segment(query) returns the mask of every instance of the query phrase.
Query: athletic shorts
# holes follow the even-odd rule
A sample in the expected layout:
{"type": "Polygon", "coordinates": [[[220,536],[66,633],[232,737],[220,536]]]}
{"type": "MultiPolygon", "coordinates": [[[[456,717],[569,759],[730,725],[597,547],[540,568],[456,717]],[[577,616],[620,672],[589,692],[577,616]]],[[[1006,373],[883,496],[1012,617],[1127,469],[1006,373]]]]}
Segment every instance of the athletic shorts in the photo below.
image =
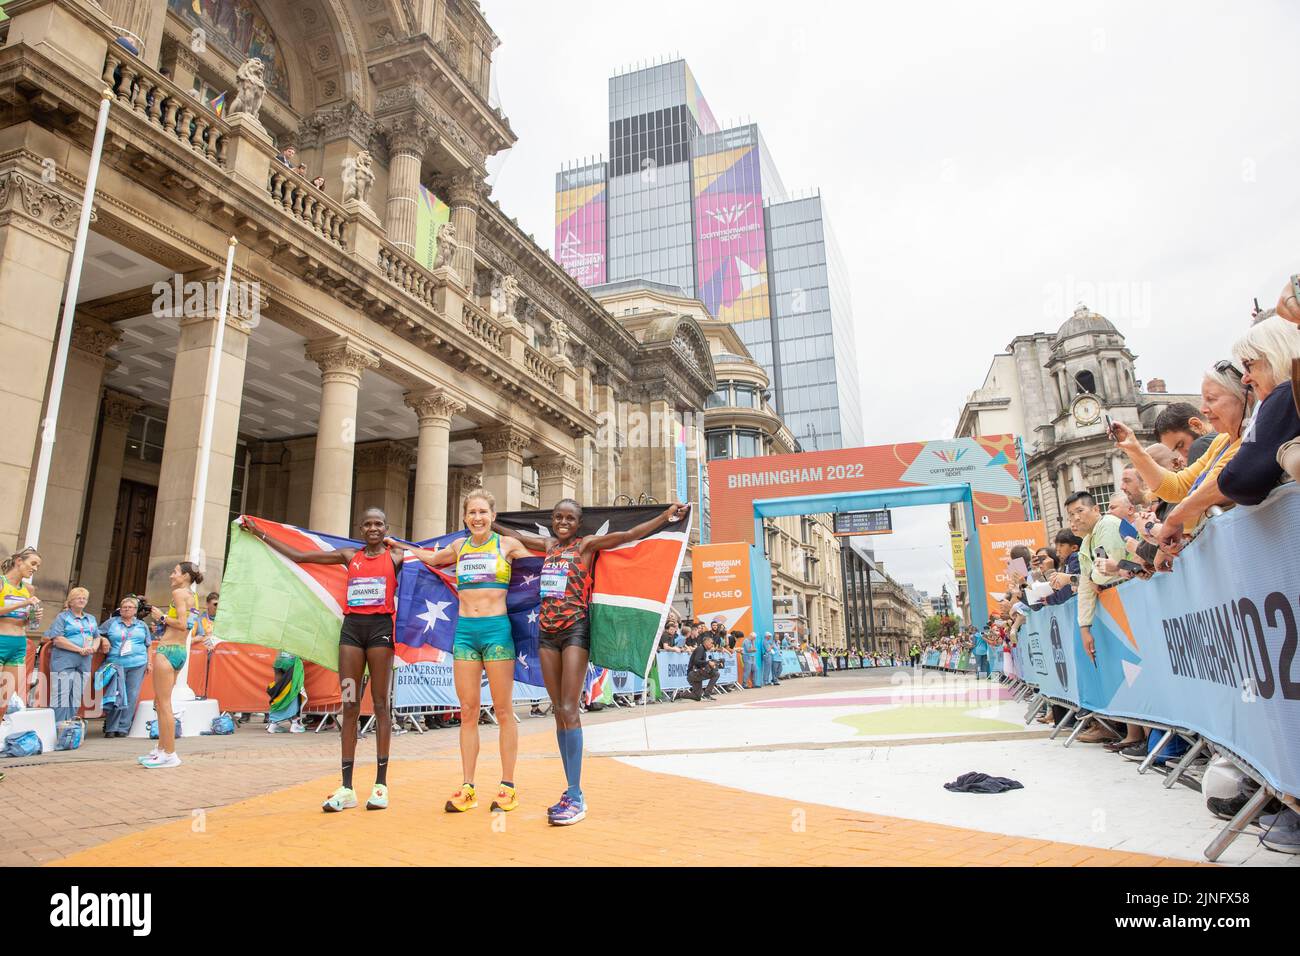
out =
{"type": "Polygon", "coordinates": [[[554,633],[539,629],[539,647],[546,648],[562,652],[565,647],[576,646],[590,651],[590,640],[588,630],[588,622],[586,617],[581,617],[563,630],[554,633]]]}
{"type": "Polygon", "coordinates": [[[467,617],[462,615],[458,618],[453,645],[453,656],[455,660],[482,662],[514,661],[516,654],[509,617],[505,615],[482,617],[467,617]]]}
{"type": "Polygon", "coordinates": [[[159,644],[156,649],[156,654],[166,659],[174,671],[178,672],[182,670],[187,660],[186,646],[182,644],[159,644]]]}
{"type": "Polygon", "coordinates": [[[23,636],[0,635],[0,667],[22,666],[25,662],[27,651],[27,639],[23,636]]]}
{"type": "Polygon", "coordinates": [[[394,617],[387,614],[345,614],[340,634],[340,646],[351,646],[366,650],[372,648],[394,648],[394,617]]]}

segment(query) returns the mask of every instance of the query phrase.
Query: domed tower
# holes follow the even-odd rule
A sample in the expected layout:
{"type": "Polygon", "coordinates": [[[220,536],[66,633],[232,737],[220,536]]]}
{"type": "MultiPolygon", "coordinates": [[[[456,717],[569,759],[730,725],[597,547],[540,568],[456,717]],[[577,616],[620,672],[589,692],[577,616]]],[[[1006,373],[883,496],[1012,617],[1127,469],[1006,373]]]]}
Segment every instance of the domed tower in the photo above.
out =
{"type": "Polygon", "coordinates": [[[1080,303],[1072,315],[1060,328],[1055,336],[1047,369],[1056,386],[1058,401],[1058,440],[1067,437],[1059,428],[1060,418],[1068,415],[1077,427],[1085,429],[1100,420],[1102,410],[1131,424],[1137,425],[1138,389],[1134,371],[1134,356],[1126,347],[1124,337],[1110,321],[1080,303]],[[1122,414],[1127,409],[1131,415],[1122,414]]]}
{"type": "Polygon", "coordinates": [[[1097,495],[1104,509],[1110,493],[1117,489],[1125,460],[1106,434],[1106,416],[1129,425],[1140,436],[1146,435],[1139,414],[1140,394],[1134,370],[1135,357],[1126,347],[1124,337],[1110,321],[1081,303],[1053,338],[1045,371],[1055,397],[1054,417],[1048,430],[1051,438],[1030,460],[1030,475],[1052,532],[1064,521],[1064,499],[1074,491],[1088,490],[1097,495]]]}

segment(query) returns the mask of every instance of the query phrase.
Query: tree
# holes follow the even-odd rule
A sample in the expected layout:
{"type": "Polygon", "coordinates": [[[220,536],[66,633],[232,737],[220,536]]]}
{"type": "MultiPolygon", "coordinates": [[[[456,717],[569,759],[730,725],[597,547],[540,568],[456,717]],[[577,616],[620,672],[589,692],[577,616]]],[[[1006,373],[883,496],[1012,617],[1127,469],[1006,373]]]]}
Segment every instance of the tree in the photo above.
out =
{"type": "Polygon", "coordinates": [[[932,641],[941,636],[943,628],[943,618],[939,615],[932,615],[925,620],[923,626],[925,641],[932,641]]]}

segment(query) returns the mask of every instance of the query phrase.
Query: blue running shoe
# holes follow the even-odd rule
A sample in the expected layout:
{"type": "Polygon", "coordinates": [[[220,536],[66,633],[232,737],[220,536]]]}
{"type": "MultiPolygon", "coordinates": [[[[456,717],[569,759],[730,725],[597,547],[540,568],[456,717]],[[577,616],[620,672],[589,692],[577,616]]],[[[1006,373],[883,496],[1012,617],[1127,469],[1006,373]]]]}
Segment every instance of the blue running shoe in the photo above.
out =
{"type": "Polygon", "coordinates": [[[566,826],[575,824],[586,818],[586,811],[585,800],[576,800],[567,794],[562,799],[560,807],[555,813],[548,814],[548,822],[555,826],[566,826]]]}

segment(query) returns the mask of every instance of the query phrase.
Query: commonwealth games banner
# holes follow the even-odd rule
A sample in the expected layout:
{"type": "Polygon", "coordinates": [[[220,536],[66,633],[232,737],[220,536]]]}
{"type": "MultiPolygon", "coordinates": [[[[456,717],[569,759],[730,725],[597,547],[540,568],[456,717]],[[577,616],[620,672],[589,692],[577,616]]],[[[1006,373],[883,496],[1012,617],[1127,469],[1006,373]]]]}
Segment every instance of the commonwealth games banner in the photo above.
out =
{"type": "Polygon", "coordinates": [[[1034,611],[1020,634],[1015,660],[1021,676],[1046,694],[1107,715],[1140,717],[1194,731],[1226,746],[1250,762],[1273,787],[1296,795],[1300,788],[1300,668],[1297,621],[1300,617],[1300,565],[1293,558],[1300,533],[1300,488],[1284,486],[1255,508],[1238,508],[1215,519],[1177,561],[1174,572],[1102,591],[1091,631],[1096,645],[1096,663],[1084,653],[1077,623],[1076,601],[1034,611]]]}

